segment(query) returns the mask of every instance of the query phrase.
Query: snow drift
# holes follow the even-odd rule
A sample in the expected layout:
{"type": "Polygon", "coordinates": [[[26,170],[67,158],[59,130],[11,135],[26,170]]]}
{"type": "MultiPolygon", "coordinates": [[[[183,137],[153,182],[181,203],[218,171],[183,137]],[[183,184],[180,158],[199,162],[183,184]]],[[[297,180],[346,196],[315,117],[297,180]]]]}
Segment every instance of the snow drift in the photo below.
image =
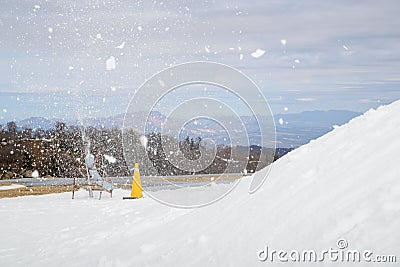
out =
{"type": "MultiPolygon", "coordinates": [[[[122,201],[120,196],[130,194],[125,191],[117,191],[113,200],[106,196],[100,201],[96,199],[88,199],[86,192],[79,192],[74,201],[69,193],[12,199],[1,199],[0,266],[208,266],[276,266],[309,266],[310,263],[295,263],[263,262],[258,259],[259,252],[267,246],[275,250],[323,250],[336,247],[339,239],[347,240],[349,248],[362,251],[369,250],[382,255],[396,255],[400,261],[400,173],[399,169],[400,149],[400,100],[387,106],[372,110],[310,143],[293,151],[275,163],[266,182],[260,190],[251,195],[247,193],[250,182],[249,178],[244,178],[235,190],[222,200],[210,206],[191,210],[177,209],[161,205],[149,198],[132,201],[122,201]]],[[[328,260],[314,266],[333,265],[328,260]]],[[[384,266],[384,264],[370,263],[367,266],[384,266]]],[[[365,266],[364,262],[355,265],[365,266]]]]}

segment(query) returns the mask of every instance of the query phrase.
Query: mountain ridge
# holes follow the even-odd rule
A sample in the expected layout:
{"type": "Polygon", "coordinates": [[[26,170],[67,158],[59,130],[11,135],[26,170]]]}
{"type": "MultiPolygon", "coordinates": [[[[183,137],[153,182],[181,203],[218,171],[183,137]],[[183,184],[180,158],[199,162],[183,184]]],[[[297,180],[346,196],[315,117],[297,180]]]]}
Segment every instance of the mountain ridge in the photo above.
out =
{"type": "MultiPolygon", "coordinates": [[[[298,113],[282,113],[273,115],[275,123],[277,140],[276,147],[297,147],[310,141],[332,130],[335,125],[341,125],[348,122],[351,119],[360,115],[362,113],[346,110],[316,110],[312,111],[305,111],[298,113]]],[[[28,128],[35,130],[41,129],[46,130],[53,128],[57,121],[66,123],[67,125],[103,128],[122,128],[125,117],[125,114],[116,114],[118,115],[101,118],[86,118],[82,120],[65,120],[54,118],[34,117],[30,117],[16,122],[19,129],[28,128]]],[[[190,123],[186,125],[182,131],[182,137],[189,136],[200,136],[204,138],[214,138],[217,142],[227,144],[226,137],[217,123],[199,119],[199,123],[190,123]]],[[[242,116],[240,118],[245,124],[252,143],[256,143],[259,138],[259,131],[257,122],[254,115],[242,116]]],[[[147,132],[160,132],[162,128],[162,124],[166,116],[156,110],[148,115],[150,125],[146,129],[147,132]]],[[[185,122],[178,119],[171,122],[171,127],[180,129],[185,122]]],[[[126,114],[132,118],[139,117],[147,117],[144,112],[139,114],[126,114]]],[[[229,121],[230,117],[220,117],[221,121],[229,121]]],[[[246,137],[245,133],[238,132],[241,138],[246,137]]],[[[5,124],[2,128],[6,128],[5,124]]]]}

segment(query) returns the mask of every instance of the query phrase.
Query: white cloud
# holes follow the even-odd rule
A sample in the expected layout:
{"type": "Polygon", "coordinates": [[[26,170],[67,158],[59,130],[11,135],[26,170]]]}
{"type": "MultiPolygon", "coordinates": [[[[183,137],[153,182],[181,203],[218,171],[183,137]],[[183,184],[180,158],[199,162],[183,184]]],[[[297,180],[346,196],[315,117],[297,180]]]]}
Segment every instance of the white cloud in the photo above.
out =
{"type": "Polygon", "coordinates": [[[358,102],[363,103],[375,103],[380,102],[380,100],[372,99],[359,99],[358,102]]]}
{"type": "MultiPolygon", "coordinates": [[[[174,1],[155,2],[145,1],[112,0],[95,7],[83,0],[73,4],[65,0],[40,3],[40,11],[32,12],[32,3],[27,10],[25,1],[7,1],[0,10],[2,30],[0,66],[0,92],[7,92],[15,90],[35,92],[52,92],[54,87],[61,91],[66,91],[77,86],[82,79],[86,82],[79,87],[82,92],[104,89],[110,91],[111,86],[129,88],[137,87],[148,77],[170,65],[195,60],[211,60],[236,67],[253,78],[262,89],[280,93],[289,90],[307,91],[312,97],[328,90],[343,90],[344,81],[353,81],[348,86],[362,85],[366,91],[372,86],[399,83],[399,79],[387,79],[387,77],[398,77],[400,50],[398,29],[392,25],[400,25],[398,13],[398,1],[388,0],[384,5],[378,1],[366,0],[361,6],[353,1],[304,1],[294,4],[290,1],[270,1],[258,0],[250,1],[228,0],[215,2],[193,1],[184,6],[174,1]],[[268,51],[268,55],[252,61],[249,55],[259,50],[268,51]],[[235,15],[239,9],[244,15],[235,15]],[[291,69],[294,63],[298,64],[295,70],[291,69]],[[51,30],[52,39],[48,39],[51,30]],[[118,66],[114,63],[118,57],[118,66]]],[[[356,102],[359,97],[348,94],[348,98],[356,102]]],[[[313,103],[305,98],[298,97],[299,101],[313,103]]],[[[381,86],[381,94],[385,94],[385,87],[381,86]]]]}
{"type": "Polygon", "coordinates": [[[315,98],[305,97],[303,98],[296,98],[296,101],[307,102],[311,102],[317,100],[315,98]]]}

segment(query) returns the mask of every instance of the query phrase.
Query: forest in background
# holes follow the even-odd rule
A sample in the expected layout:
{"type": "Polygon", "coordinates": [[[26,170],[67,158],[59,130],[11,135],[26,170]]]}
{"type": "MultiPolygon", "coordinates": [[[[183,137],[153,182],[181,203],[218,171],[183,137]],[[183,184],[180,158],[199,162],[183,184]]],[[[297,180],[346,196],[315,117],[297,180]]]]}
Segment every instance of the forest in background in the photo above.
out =
{"type": "MultiPolygon", "coordinates": [[[[24,128],[19,130],[15,122],[10,122],[0,128],[0,179],[9,179],[35,176],[35,172],[41,177],[84,177],[86,173],[84,162],[84,138],[90,143],[91,153],[95,156],[98,166],[108,177],[122,177],[131,175],[132,166],[127,166],[123,155],[122,134],[121,129],[110,129],[91,127],[78,127],[60,122],[56,122],[53,129],[48,130],[24,128]],[[110,162],[110,157],[116,160],[110,162]]],[[[176,167],[168,161],[168,157],[163,150],[161,139],[165,138],[159,133],[152,133],[147,135],[148,144],[147,151],[148,160],[142,162],[141,171],[143,175],[163,176],[193,174],[192,172],[184,171],[176,167]]],[[[226,170],[232,151],[231,147],[224,145],[218,145],[215,158],[209,166],[194,174],[215,174],[222,173],[226,170]]],[[[240,148],[247,155],[246,170],[235,169],[235,172],[251,173],[268,165],[266,158],[260,159],[261,148],[257,146],[250,146],[250,155],[248,155],[248,148],[240,148]]],[[[187,137],[179,142],[179,148],[187,159],[198,159],[202,143],[201,137],[193,138],[187,137]]],[[[125,133],[135,141],[133,147],[142,145],[139,140],[139,135],[132,130],[125,133]]],[[[289,149],[275,153],[275,159],[286,153],[289,149]]],[[[272,149],[266,149],[265,153],[273,153],[272,149]]]]}

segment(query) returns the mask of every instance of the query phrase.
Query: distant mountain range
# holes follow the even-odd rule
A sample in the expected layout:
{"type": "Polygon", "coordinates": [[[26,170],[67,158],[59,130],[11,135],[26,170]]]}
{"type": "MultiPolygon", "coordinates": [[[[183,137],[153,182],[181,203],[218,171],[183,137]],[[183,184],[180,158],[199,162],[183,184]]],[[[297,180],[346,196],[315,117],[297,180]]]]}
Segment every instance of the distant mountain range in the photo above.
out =
{"type": "MultiPolygon", "coordinates": [[[[361,113],[345,110],[331,110],[327,111],[307,111],[299,113],[283,114],[278,114],[274,115],[274,120],[276,125],[277,147],[297,147],[323,135],[331,130],[334,125],[341,125],[346,123],[351,119],[357,116],[361,115],[361,113]]],[[[121,128],[123,124],[125,115],[121,114],[115,116],[103,118],[88,118],[80,121],[76,120],[65,121],[58,119],[48,119],[41,117],[32,117],[16,122],[19,128],[29,127],[34,130],[39,129],[47,130],[53,128],[57,121],[62,121],[69,125],[76,125],[91,126],[100,128],[121,128]]],[[[201,119],[186,125],[180,134],[181,139],[187,136],[195,137],[200,136],[203,138],[210,138],[214,140],[218,143],[225,144],[229,141],[229,137],[218,123],[208,120],[201,119]]],[[[259,141],[259,130],[255,118],[251,116],[244,116],[240,118],[246,126],[251,143],[254,144],[259,141]]],[[[147,132],[160,131],[166,116],[156,111],[150,114],[147,132]]],[[[173,121],[169,118],[169,127],[177,129],[181,128],[184,122],[177,120],[173,121]]],[[[146,114],[128,114],[128,119],[141,118],[147,117],[146,114]]],[[[246,138],[243,132],[239,130],[232,134],[236,134],[242,138],[246,138]]],[[[228,117],[222,118],[221,121],[230,121],[228,117]]],[[[237,130],[242,128],[238,125],[237,130]]]]}
{"type": "Polygon", "coordinates": [[[343,125],[355,117],[362,115],[362,113],[344,110],[330,110],[328,111],[309,111],[293,114],[278,114],[274,116],[276,124],[277,138],[277,147],[297,147],[317,138],[332,130],[334,125],[343,125]]]}

